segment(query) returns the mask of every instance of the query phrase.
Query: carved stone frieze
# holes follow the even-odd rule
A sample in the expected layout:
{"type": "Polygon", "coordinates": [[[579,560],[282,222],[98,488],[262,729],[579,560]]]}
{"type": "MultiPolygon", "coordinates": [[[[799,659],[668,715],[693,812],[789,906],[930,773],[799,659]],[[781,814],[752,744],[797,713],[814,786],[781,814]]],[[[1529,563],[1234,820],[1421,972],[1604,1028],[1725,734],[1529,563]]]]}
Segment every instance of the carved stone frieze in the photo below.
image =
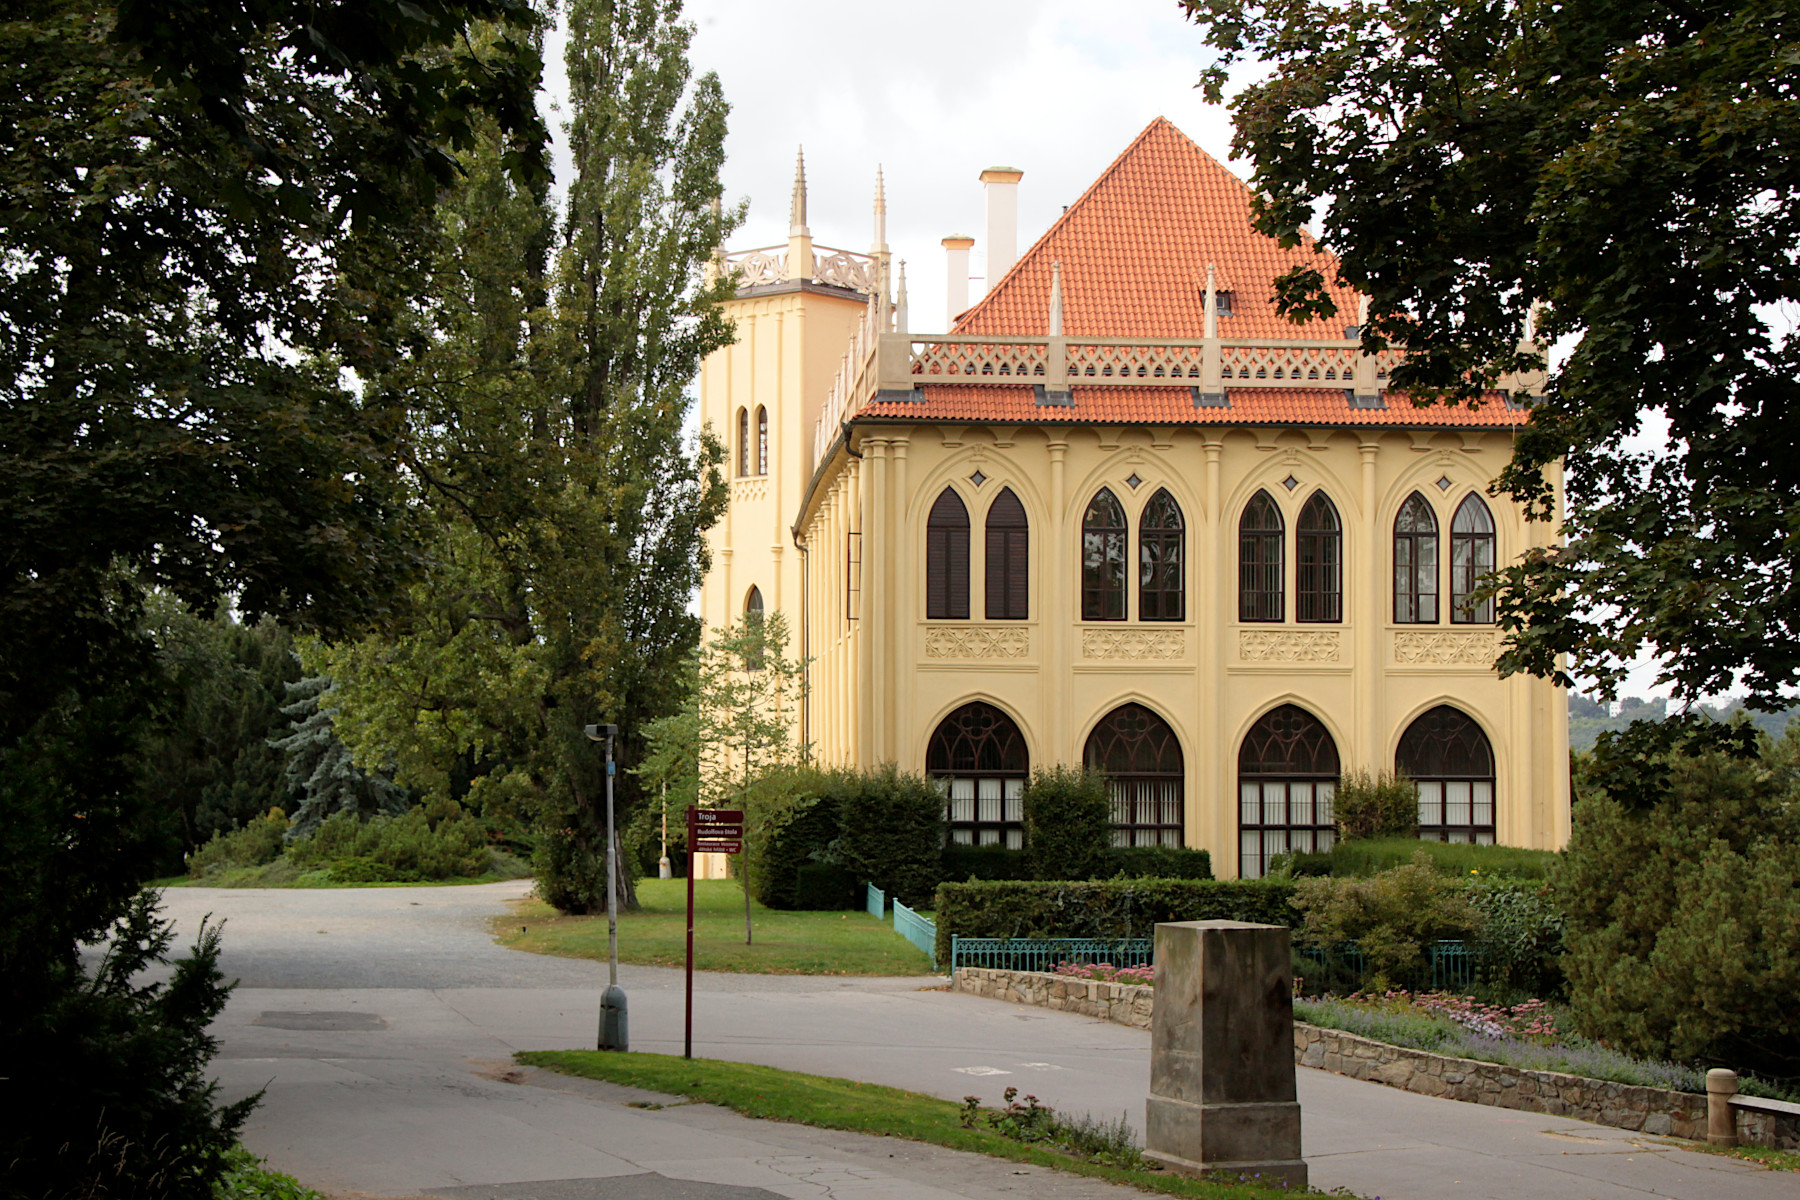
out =
{"type": "Polygon", "coordinates": [[[760,500],[766,498],[768,490],[767,476],[748,476],[731,479],[729,490],[730,499],[735,502],[760,500]]]}
{"type": "Polygon", "coordinates": [[[1082,653],[1085,658],[1106,660],[1169,661],[1181,659],[1185,653],[1185,632],[1181,630],[1087,629],[1082,631],[1082,653]]]}
{"type": "Polygon", "coordinates": [[[1341,638],[1338,630],[1261,630],[1243,629],[1239,635],[1239,660],[1245,662],[1339,662],[1341,658],[1341,638]]]}
{"type": "Polygon", "coordinates": [[[1394,660],[1400,664],[1465,665],[1491,667],[1498,654],[1497,634],[1491,629],[1464,631],[1397,631],[1394,640],[1394,660]]]}
{"type": "Polygon", "coordinates": [[[925,657],[933,659],[1014,659],[1028,657],[1030,650],[1029,628],[1016,625],[931,626],[926,629],[924,641],[925,657]]]}

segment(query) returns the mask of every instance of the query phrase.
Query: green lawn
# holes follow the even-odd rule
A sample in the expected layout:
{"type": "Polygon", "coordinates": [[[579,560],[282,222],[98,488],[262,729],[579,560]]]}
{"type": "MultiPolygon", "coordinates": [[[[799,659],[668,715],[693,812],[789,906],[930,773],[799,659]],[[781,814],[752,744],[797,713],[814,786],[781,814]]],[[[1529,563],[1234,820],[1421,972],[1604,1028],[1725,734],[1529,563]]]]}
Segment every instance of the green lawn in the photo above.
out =
{"type": "MultiPolygon", "coordinates": [[[[745,946],[743,894],[737,881],[709,880],[696,882],[695,966],[702,970],[749,973],[833,975],[918,975],[931,973],[930,959],[892,931],[891,925],[862,912],[783,912],[752,903],[753,945],[745,946]]],[[[619,914],[619,960],[640,965],[681,966],[685,959],[685,880],[644,879],[637,883],[640,911],[619,914]]],[[[501,945],[530,952],[604,960],[608,950],[607,926],[605,916],[566,917],[536,899],[516,902],[510,915],[494,918],[493,929],[501,945]]]]}
{"type": "MultiPolygon", "coordinates": [[[[717,1104],[754,1118],[788,1121],[825,1128],[897,1137],[1064,1171],[1168,1194],[1205,1200],[1258,1200],[1295,1194],[1290,1191],[1188,1179],[1160,1171],[1125,1169],[1088,1161],[1004,1137],[981,1122],[969,1129],[962,1126],[963,1106],[909,1091],[749,1064],[638,1053],[565,1051],[518,1053],[520,1063],[569,1074],[717,1104]]],[[[997,1106],[999,1096],[983,1097],[997,1106]]]]}

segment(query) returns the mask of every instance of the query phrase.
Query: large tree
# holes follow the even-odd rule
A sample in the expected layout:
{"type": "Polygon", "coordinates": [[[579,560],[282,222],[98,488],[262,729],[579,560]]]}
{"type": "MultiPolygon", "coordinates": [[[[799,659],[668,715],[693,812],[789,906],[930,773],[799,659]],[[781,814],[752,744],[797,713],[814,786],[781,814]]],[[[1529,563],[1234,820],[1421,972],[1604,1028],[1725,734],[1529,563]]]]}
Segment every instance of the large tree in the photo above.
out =
{"type": "MultiPolygon", "coordinates": [[[[153,586],[204,612],[228,595],[243,615],[278,614],[303,627],[347,630],[387,616],[418,557],[395,473],[405,421],[384,397],[370,403],[354,384],[412,354],[402,321],[421,278],[414,265],[457,146],[483,114],[507,128],[520,174],[543,173],[531,13],[520,0],[196,0],[178,5],[98,0],[16,0],[0,18],[0,621],[0,981],[0,1099],[15,1117],[0,1140],[9,1185],[38,1194],[78,1192],[107,1145],[137,1194],[206,1193],[222,1130],[193,1086],[205,1041],[183,1036],[153,1054],[155,1010],[109,1025],[104,987],[85,976],[78,951],[124,917],[164,843],[164,825],[130,767],[129,752],[171,697],[143,614],[153,586]],[[107,1038],[140,1018],[135,1055],[107,1038]],[[471,40],[476,21],[497,21],[504,32],[471,40]]],[[[203,1028],[218,980],[208,961],[182,974],[188,1013],[203,1028]]],[[[123,957],[160,955],[167,944],[140,919],[114,943],[123,957]]]]}
{"type": "MultiPolygon", "coordinates": [[[[402,783],[478,806],[499,822],[533,818],[541,828],[540,885],[554,904],[575,912],[604,906],[603,757],[582,726],[619,723],[621,762],[637,760],[647,724],[680,704],[684,663],[700,632],[687,603],[706,566],[703,534],[723,510],[718,444],[682,437],[700,359],[731,339],[718,302],[730,293],[729,277],[707,279],[706,268],[738,214],[718,207],[727,108],[715,76],[692,77],[686,59],[692,31],[669,0],[582,0],[569,6],[570,139],[574,170],[564,209],[508,178],[490,141],[466,157],[466,181],[446,210],[432,302],[419,316],[427,353],[379,383],[421,414],[414,471],[433,523],[435,555],[415,593],[415,618],[404,632],[319,649],[346,737],[369,761],[395,760],[402,783]]],[[[620,827],[642,797],[638,775],[615,776],[620,827]]]]}
{"type": "MultiPolygon", "coordinates": [[[[1535,305],[1535,340],[1570,348],[1533,407],[1499,488],[1544,516],[1555,502],[1554,463],[1566,462],[1567,546],[1529,555],[1501,573],[1498,611],[1510,636],[1502,667],[1562,677],[1557,655],[1610,692],[1628,659],[1648,649],[1683,699],[1742,685],[1762,708],[1800,678],[1800,455],[1794,454],[1800,363],[1792,326],[1800,289],[1800,55],[1800,7],[1791,0],[1492,0],[1182,0],[1218,54],[1203,83],[1220,98],[1233,62],[1259,60],[1268,73],[1235,96],[1236,150],[1253,164],[1259,229],[1288,241],[1317,217],[1320,243],[1338,256],[1340,277],[1370,296],[1365,348],[1403,344],[1410,354],[1390,382],[1420,402],[1473,403],[1506,372],[1537,367],[1542,351],[1522,339],[1535,305]]],[[[1316,273],[1284,277],[1281,304],[1292,314],[1328,314],[1333,308],[1316,273]]]]}

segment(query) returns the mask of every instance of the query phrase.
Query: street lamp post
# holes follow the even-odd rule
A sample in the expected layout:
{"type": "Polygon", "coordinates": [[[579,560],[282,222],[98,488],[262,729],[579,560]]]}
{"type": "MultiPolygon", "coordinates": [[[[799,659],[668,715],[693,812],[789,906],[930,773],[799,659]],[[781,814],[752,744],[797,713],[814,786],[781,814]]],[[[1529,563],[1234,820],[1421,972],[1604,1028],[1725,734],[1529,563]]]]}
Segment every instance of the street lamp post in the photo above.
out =
{"type": "Polygon", "coordinates": [[[626,994],[618,983],[617,927],[616,901],[617,883],[616,844],[614,822],[614,744],[618,731],[617,724],[585,726],[586,736],[595,741],[604,741],[606,748],[606,900],[609,936],[609,984],[602,994],[596,1049],[628,1051],[628,1015],[626,994]]]}

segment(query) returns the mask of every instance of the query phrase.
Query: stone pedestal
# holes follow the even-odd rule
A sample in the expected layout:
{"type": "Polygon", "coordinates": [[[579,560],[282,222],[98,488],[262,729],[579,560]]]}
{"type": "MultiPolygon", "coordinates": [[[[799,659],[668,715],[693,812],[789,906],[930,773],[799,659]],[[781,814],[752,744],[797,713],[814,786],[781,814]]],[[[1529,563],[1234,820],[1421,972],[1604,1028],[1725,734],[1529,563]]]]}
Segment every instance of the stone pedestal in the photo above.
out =
{"type": "Polygon", "coordinates": [[[1147,1104],[1146,1155],[1186,1175],[1260,1176],[1263,1182],[1305,1187],[1308,1169],[1301,1157],[1301,1115],[1296,1093],[1292,1009],[1292,974],[1288,928],[1231,921],[1157,924],[1155,934],[1155,995],[1150,1096],[1147,1104]]]}

